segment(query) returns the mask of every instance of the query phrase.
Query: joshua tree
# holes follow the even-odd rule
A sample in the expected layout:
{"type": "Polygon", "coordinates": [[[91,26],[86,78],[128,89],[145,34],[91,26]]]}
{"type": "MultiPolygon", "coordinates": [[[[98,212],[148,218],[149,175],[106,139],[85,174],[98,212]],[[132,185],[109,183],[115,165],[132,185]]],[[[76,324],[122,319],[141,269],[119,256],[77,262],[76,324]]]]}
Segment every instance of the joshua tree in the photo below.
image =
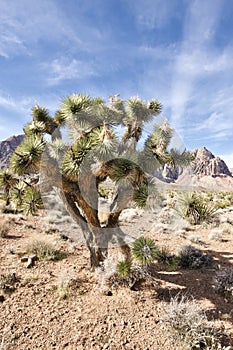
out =
{"type": "Polygon", "coordinates": [[[88,248],[90,252],[91,268],[97,267],[107,256],[109,243],[114,235],[126,258],[130,255],[130,249],[126,242],[126,236],[118,224],[119,215],[129,202],[133,201],[141,207],[145,205],[149,192],[149,182],[148,172],[153,172],[160,164],[171,163],[174,167],[187,153],[180,154],[173,150],[169,150],[169,143],[173,134],[173,130],[166,120],[161,125],[157,125],[150,135],[145,138],[142,133],[146,123],[151,122],[161,111],[162,106],[158,101],[152,100],[147,103],[136,97],[123,101],[119,99],[111,99],[109,106],[101,98],[92,98],[86,95],[74,94],[65,98],[55,116],[51,117],[46,108],[37,105],[32,108],[32,122],[26,125],[24,129],[26,138],[16,150],[11,159],[11,170],[19,175],[37,171],[41,177],[46,178],[46,183],[57,188],[66,208],[73,219],[81,228],[88,248]],[[101,227],[98,213],[100,209],[99,199],[100,193],[100,186],[106,179],[110,179],[115,185],[115,193],[112,200],[108,217],[105,227],[101,227]],[[137,145],[140,139],[144,145],[137,151],[137,145]],[[66,140],[69,134],[70,141],[66,140]],[[47,135],[51,135],[50,141],[47,135]],[[63,133],[67,136],[62,138],[63,133]]]}

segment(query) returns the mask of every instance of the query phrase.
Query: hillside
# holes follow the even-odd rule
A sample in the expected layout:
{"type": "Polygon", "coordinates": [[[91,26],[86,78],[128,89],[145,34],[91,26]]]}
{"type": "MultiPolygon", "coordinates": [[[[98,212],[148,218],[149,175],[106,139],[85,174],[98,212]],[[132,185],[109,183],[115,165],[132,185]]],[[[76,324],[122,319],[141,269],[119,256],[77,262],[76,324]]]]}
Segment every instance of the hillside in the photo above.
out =
{"type": "Polygon", "coordinates": [[[9,163],[9,160],[11,155],[19,144],[22,142],[25,136],[25,135],[14,135],[5,140],[0,142],[0,169],[4,169],[8,167],[9,163]]]}

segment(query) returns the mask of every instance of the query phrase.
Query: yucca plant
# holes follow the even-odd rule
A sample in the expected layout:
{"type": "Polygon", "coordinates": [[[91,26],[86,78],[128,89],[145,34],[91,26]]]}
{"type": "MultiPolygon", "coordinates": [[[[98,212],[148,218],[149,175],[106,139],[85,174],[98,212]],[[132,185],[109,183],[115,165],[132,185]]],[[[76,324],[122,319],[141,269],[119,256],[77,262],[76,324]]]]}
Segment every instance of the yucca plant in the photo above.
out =
{"type": "Polygon", "coordinates": [[[127,277],[127,275],[128,277],[131,271],[132,263],[132,261],[130,260],[123,260],[119,262],[118,262],[116,270],[119,276],[123,278],[127,277]]]}
{"type": "Polygon", "coordinates": [[[21,206],[21,207],[23,211],[26,215],[33,215],[37,212],[39,208],[42,208],[42,200],[40,192],[37,188],[33,187],[29,187],[25,193],[23,198],[23,202],[21,206]]]}
{"type": "Polygon", "coordinates": [[[217,211],[217,207],[215,205],[211,204],[205,202],[204,198],[200,195],[196,193],[192,192],[194,193],[185,192],[180,195],[178,199],[178,206],[176,209],[177,213],[184,218],[188,219],[192,224],[198,224],[210,219],[213,214],[217,211]]]}
{"type": "MultiPolygon", "coordinates": [[[[143,131],[146,123],[151,122],[160,113],[162,106],[157,100],[143,101],[137,96],[124,101],[119,98],[119,94],[112,97],[109,104],[105,103],[100,97],[93,98],[84,94],[72,94],[64,99],[54,117],[50,116],[49,112],[45,107],[41,107],[37,104],[32,109],[32,122],[25,127],[26,138],[16,150],[11,159],[11,170],[19,175],[33,172],[39,175],[39,183],[42,189],[45,182],[47,191],[49,187],[56,188],[67,210],[75,222],[80,226],[90,253],[91,268],[99,267],[107,256],[109,243],[114,240],[120,246],[126,261],[130,260],[131,254],[126,235],[119,226],[118,219],[123,209],[133,200],[140,207],[146,206],[148,197],[151,193],[147,164],[149,159],[150,168],[154,170],[165,163],[176,164],[175,157],[180,161],[183,155],[169,151],[169,145],[174,131],[166,120],[157,126],[147,140],[143,140],[143,131]],[[102,183],[110,179],[115,189],[109,204],[109,213],[104,227],[101,226],[99,211],[101,211],[100,200],[102,183]],[[141,144],[140,152],[136,151],[139,140],[141,144]]],[[[30,184],[31,189],[25,191],[23,203],[24,212],[32,215],[41,204],[38,192],[33,192],[34,184],[30,184]]],[[[143,264],[148,264],[154,259],[156,249],[151,241],[146,240],[142,246],[135,246],[135,253],[143,264]]]]}
{"type": "Polygon", "coordinates": [[[144,237],[140,237],[134,241],[132,249],[133,256],[137,262],[138,262],[143,265],[148,265],[154,261],[157,257],[157,253],[158,251],[153,240],[149,238],[144,237]]]}

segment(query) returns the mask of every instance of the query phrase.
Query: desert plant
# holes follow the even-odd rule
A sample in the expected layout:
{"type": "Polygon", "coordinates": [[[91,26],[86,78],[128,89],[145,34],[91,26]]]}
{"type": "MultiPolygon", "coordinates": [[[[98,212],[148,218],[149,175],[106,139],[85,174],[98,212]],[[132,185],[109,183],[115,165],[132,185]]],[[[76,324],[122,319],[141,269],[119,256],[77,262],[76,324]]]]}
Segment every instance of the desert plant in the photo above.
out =
{"type": "Polygon", "coordinates": [[[217,272],[217,274],[215,278],[214,285],[217,291],[224,295],[229,301],[233,302],[233,268],[227,268],[217,272]]]}
{"type": "Polygon", "coordinates": [[[179,260],[179,259],[176,255],[171,253],[169,249],[167,247],[163,247],[157,250],[157,258],[156,258],[159,264],[160,263],[166,265],[170,268],[173,269],[177,268],[179,260]]]}
{"type": "Polygon", "coordinates": [[[9,205],[10,203],[10,191],[12,188],[17,182],[17,180],[15,176],[7,169],[5,170],[0,171],[0,188],[3,188],[4,193],[4,197],[6,201],[6,205],[9,205]]]}
{"type": "Polygon", "coordinates": [[[178,205],[176,209],[177,213],[182,217],[187,219],[193,224],[198,224],[202,223],[202,222],[210,219],[213,214],[217,211],[217,207],[214,205],[209,205],[211,204],[205,202],[204,198],[199,194],[195,193],[183,192],[178,198],[178,205]]]}
{"type": "Polygon", "coordinates": [[[212,257],[209,255],[202,252],[201,250],[189,245],[190,246],[185,246],[181,247],[178,253],[179,262],[179,266],[182,268],[186,268],[197,269],[211,264],[212,262],[212,257]]]}
{"type": "Polygon", "coordinates": [[[145,281],[151,281],[157,283],[157,281],[151,273],[148,268],[148,266],[142,265],[132,265],[128,274],[124,276],[121,275],[117,272],[114,273],[110,275],[109,276],[105,281],[107,285],[116,287],[123,286],[129,287],[129,288],[133,289],[138,282],[145,281]]]}
{"type": "MultiPolygon", "coordinates": [[[[102,261],[107,257],[109,244],[114,235],[127,260],[129,256],[130,249],[126,240],[126,236],[119,226],[118,220],[120,214],[130,201],[134,201],[138,206],[145,206],[149,192],[147,170],[156,170],[161,164],[170,163],[175,166],[190,157],[188,152],[171,151],[169,147],[174,131],[166,120],[160,124],[156,125],[151,135],[147,137],[142,148],[138,152],[136,146],[141,139],[145,123],[150,122],[160,113],[162,107],[158,101],[152,100],[146,103],[136,96],[125,101],[119,100],[118,95],[111,98],[110,104],[106,104],[102,99],[80,94],[74,94],[63,99],[60,110],[56,112],[55,117],[50,116],[47,109],[37,105],[32,108],[32,121],[24,129],[26,137],[22,143],[16,150],[11,159],[11,170],[19,175],[33,171],[39,172],[46,186],[56,187],[69,213],[75,222],[80,226],[90,253],[90,259],[92,268],[100,266],[102,261]],[[115,186],[115,190],[110,206],[110,212],[105,227],[102,227],[98,216],[99,206],[99,198],[103,193],[101,185],[106,179],[110,179],[115,186]],[[62,132],[65,128],[65,135],[70,135],[70,140],[62,139],[62,132]],[[120,125],[124,128],[123,134],[117,133],[120,125]],[[47,136],[51,134],[51,140],[47,136]]],[[[42,188],[43,181],[39,181],[42,188]]]]}
{"type": "Polygon", "coordinates": [[[226,349],[228,348],[222,347],[217,330],[216,331],[208,321],[206,315],[194,299],[191,299],[185,296],[176,295],[178,296],[172,298],[169,304],[164,305],[162,321],[166,324],[171,334],[175,339],[183,344],[184,348],[188,350],[191,349],[195,350],[196,349],[217,350],[226,349]]]}
{"type": "Polygon", "coordinates": [[[149,238],[144,237],[140,237],[134,241],[132,249],[133,256],[137,262],[138,262],[143,265],[148,265],[152,262],[157,258],[157,249],[153,240],[149,238]]]}
{"type": "Polygon", "coordinates": [[[67,271],[62,272],[58,278],[57,285],[59,297],[61,299],[66,299],[71,295],[72,289],[77,288],[79,284],[78,285],[78,280],[76,276],[72,273],[72,274],[67,271]]]}
{"type": "Polygon", "coordinates": [[[61,254],[57,246],[57,241],[52,238],[53,237],[47,236],[39,236],[35,237],[31,237],[28,241],[25,248],[28,255],[29,254],[34,255],[38,257],[39,259],[52,260],[58,260],[61,256],[61,254]]]}
{"type": "Polygon", "coordinates": [[[119,275],[119,276],[124,278],[128,276],[129,276],[129,275],[131,271],[132,266],[132,262],[129,260],[123,260],[118,262],[116,270],[119,275]]]}

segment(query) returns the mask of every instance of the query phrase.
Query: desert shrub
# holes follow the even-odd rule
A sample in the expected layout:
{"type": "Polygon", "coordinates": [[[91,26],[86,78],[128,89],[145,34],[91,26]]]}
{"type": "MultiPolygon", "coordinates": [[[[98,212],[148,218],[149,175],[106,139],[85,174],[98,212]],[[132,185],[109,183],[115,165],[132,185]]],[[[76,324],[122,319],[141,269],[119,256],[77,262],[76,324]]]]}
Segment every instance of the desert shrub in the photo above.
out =
{"type": "Polygon", "coordinates": [[[119,261],[116,268],[116,271],[119,276],[124,278],[130,275],[131,270],[132,266],[132,264],[131,260],[121,260],[123,261],[119,261]]]}
{"type": "Polygon", "coordinates": [[[227,268],[220,271],[218,271],[214,282],[214,285],[217,291],[224,295],[229,301],[233,302],[233,268],[227,268]]]}
{"type": "Polygon", "coordinates": [[[153,240],[149,238],[141,237],[134,241],[132,249],[133,256],[137,262],[143,265],[148,265],[152,262],[157,258],[157,249],[153,240]]]}
{"type": "Polygon", "coordinates": [[[29,254],[36,255],[39,259],[44,260],[42,259],[49,260],[58,260],[62,258],[62,254],[59,250],[57,246],[57,241],[50,237],[51,236],[47,236],[43,237],[39,236],[38,237],[34,237],[30,239],[27,243],[26,248],[27,253],[29,254]]]}
{"type": "Polygon", "coordinates": [[[60,300],[61,299],[67,299],[71,294],[72,290],[77,288],[79,285],[79,283],[77,277],[76,278],[75,274],[72,274],[67,271],[63,271],[58,278],[57,285],[58,292],[60,300]]]}
{"type": "Polygon", "coordinates": [[[178,253],[179,262],[179,266],[182,268],[186,268],[197,269],[208,265],[212,263],[212,257],[209,255],[204,253],[199,249],[196,248],[192,246],[182,246],[178,253]]]}
{"type": "Polygon", "coordinates": [[[137,282],[146,281],[155,281],[155,279],[152,275],[148,268],[148,266],[136,265],[132,265],[128,274],[129,275],[123,276],[121,275],[117,272],[111,275],[108,279],[107,284],[110,286],[118,287],[121,286],[125,286],[131,288],[132,290],[137,282]]]}
{"type": "Polygon", "coordinates": [[[10,222],[8,220],[4,219],[3,219],[0,224],[0,237],[2,238],[6,238],[8,234],[10,227],[10,222]]]}
{"type": "Polygon", "coordinates": [[[187,298],[186,296],[179,297],[179,295],[171,299],[170,303],[165,305],[163,309],[163,313],[162,320],[167,326],[168,330],[175,341],[181,342],[183,344],[183,348],[188,350],[193,349],[200,349],[217,350],[224,349],[221,344],[219,334],[218,336],[217,330],[210,326],[210,324],[207,319],[206,315],[194,299],[187,298]]]}
{"type": "Polygon", "coordinates": [[[171,253],[167,247],[163,247],[160,249],[158,249],[157,254],[157,259],[158,263],[160,263],[168,266],[173,269],[177,267],[178,263],[178,257],[174,254],[171,253]]]}
{"type": "Polygon", "coordinates": [[[202,196],[195,193],[192,193],[186,192],[181,194],[178,198],[178,204],[176,210],[178,214],[182,217],[187,219],[191,223],[196,225],[209,220],[217,210],[218,209],[216,205],[210,204],[204,200],[202,196]]]}
{"type": "Polygon", "coordinates": [[[0,288],[3,292],[7,293],[11,293],[15,291],[15,283],[19,281],[19,277],[17,276],[15,272],[12,273],[4,274],[3,273],[0,277],[0,288]]]}

